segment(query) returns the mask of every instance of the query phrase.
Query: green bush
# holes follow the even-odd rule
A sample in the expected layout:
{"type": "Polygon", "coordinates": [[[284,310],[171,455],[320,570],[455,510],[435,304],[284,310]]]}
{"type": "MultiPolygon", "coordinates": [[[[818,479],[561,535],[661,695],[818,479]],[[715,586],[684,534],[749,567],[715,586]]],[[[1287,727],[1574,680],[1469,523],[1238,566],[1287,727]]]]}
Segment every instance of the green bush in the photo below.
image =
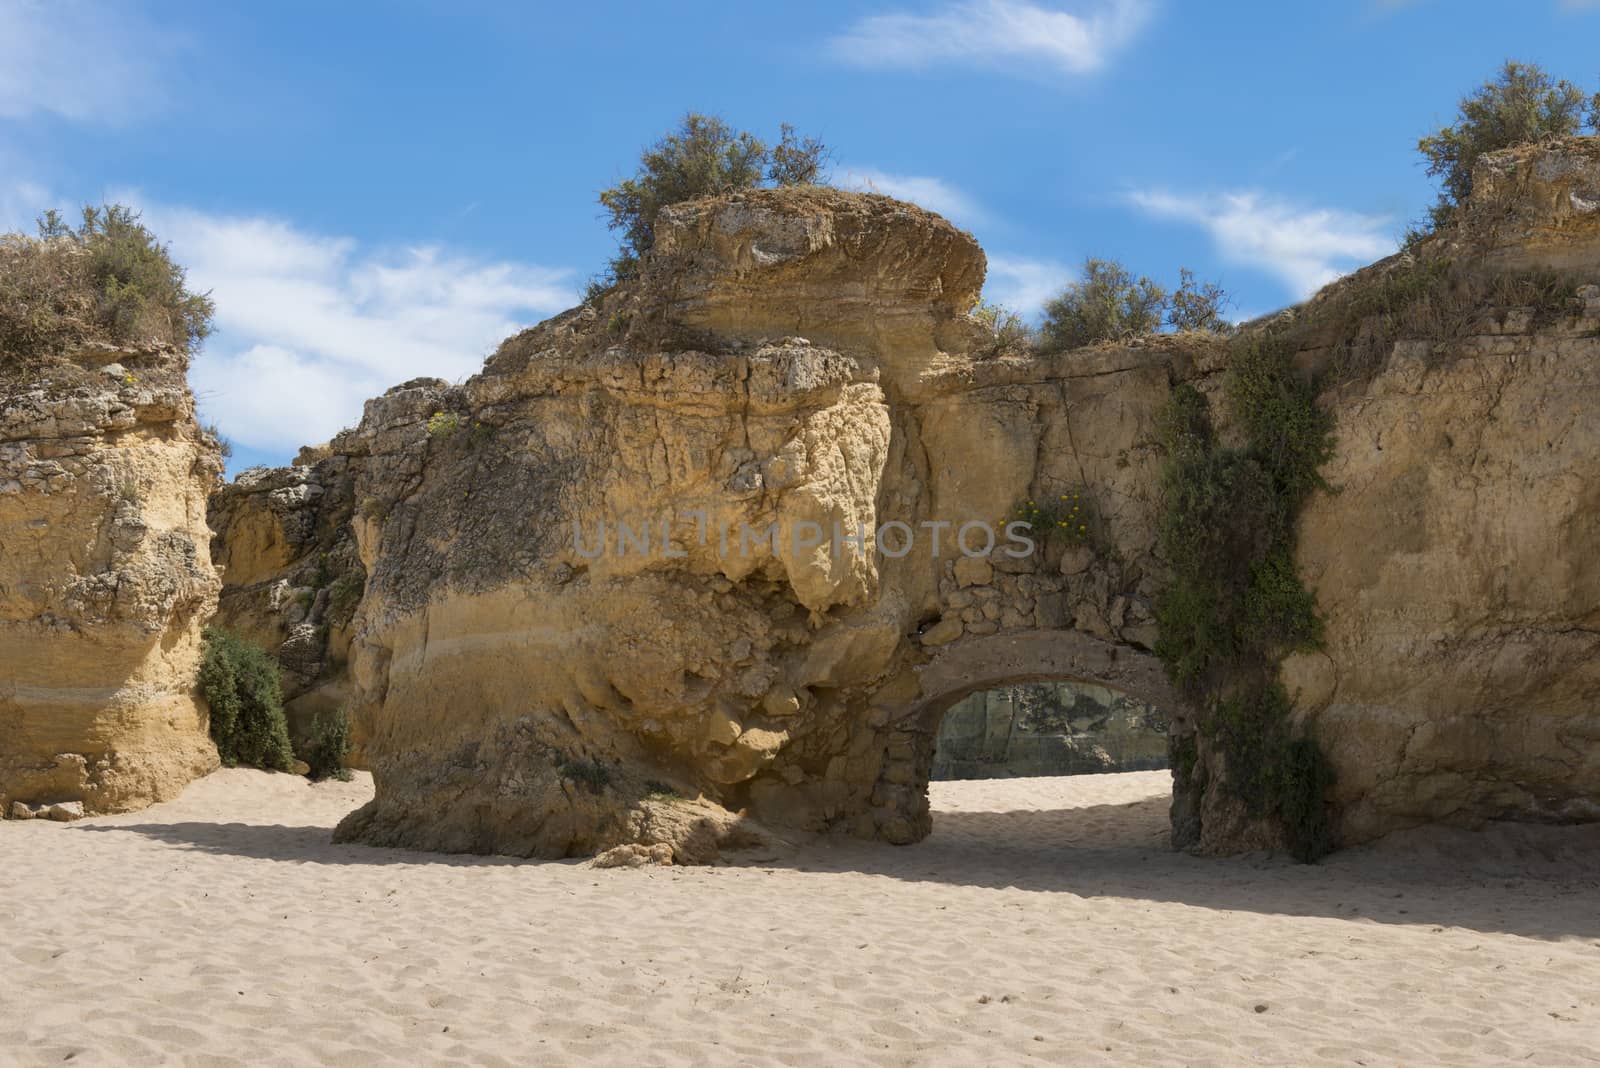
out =
{"type": "Polygon", "coordinates": [[[1323,750],[1313,740],[1302,738],[1290,742],[1280,759],[1281,776],[1278,785],[1281,813],[1292,855],[1303,863],[1310,863],[1332,850],[1332,835],[1325,798],[1328,789],[1335,781],[1334,772],[1323,750]]]}
{"type": "Polygon", "coordinates": [[[221,457],[226,460],[233,456],[233,447],[231,441],[224,436],[216,423],[212,422],[202,425],[202,431],[216,442],[221,457]]]}
{"type": "Polygon", "coordinates": [[[188,291],[185,273],[131,208],[114,204],[99,208],[85,206],[79,226],[68,226],[54,210],[40,218],[37,238],[12,233],[0,238],[0,358],[20,363],[94,340],[123,344],[158,342],[192,351],[210,332],[214,306],[209,296],[188,291]]]}
{"type": "Polygon", "coordinates": [[[460,428],[461,422],[460,416],[456,412],[436,411],[429,418],[426,423],[426,430],[429,436],[443,440],[447,440],[460,428]]]}
{"type": "Polygon", "coordinates": [[[822,168],[829,158],[829,152],[821,140],[811,137],[800,138],[791,124],[781,123],[779,143],[771,148],[768,159],[767,177],[774,185],[783,186],[814,185],[820,182],[822,168]]]}
{"type": "Polygon", "coordinates": [[[1219,284],[1198,282],[1188,268],[1180,268],[1180,286],[1169,297],[1166,322],[1174,331],[1196,331],[1216,333],[1230,333],[1233,327],[1223,316],[1223,309],[1231,305],[1231,300],[1219,284]]]}
{"type": "Polygon", "coordinates": [[[334,580],[329,587],[328,610],[336,616],[343,617],[353,614],[365,591],[365,575],[359,571],[351,571],[334,580]]]}
{"type": "Polygon", "coordinates": [[[1134,278],[1121,264],[1114,261],[1091,258],[1085,261],[1083,278],[1070,284],[1045,306],[1043,321],[1039,329],[1040,348],[1047,352],[1065,351],[1094,343],[1153,333],[1160,327],[1167,304],[1167,292],[1147,277],[1134,278]]]}
{"type": "Polygon", "coordinates": [[[292,769],[293,758],[282,701],[278,666],[274,658],[259,646],[214,628],[205,631],[205,646],[199,677],[200,689],[211,710],[210,730],[225,766],[248,766],[285,771],[292,769]]]}
{"type": "Polygon", "coordinates": [[[1002,305],[981,300],[969,314],[975,320],[987,328],[994,337],[987,354],[997,354],[1005,351],[1029,348],[1033,342],[1033,332],[1021,315],[1002,305]]]}
{"type": "Polygon", "coordinates": [[[563,758],[559,761],[558,768],[563,779],[580,784],[591,793],[599,794],[612,782],[612,771],[606,764],[595,758],[563,758]]]}
{"type": "Polygon", "coordinates": [[[619,232],[620,250],[610,263],[605,277],[591,282],[586,298],[593,300],[617,282],[634,277],[641,258],[654,246],[656,222],[662,208],[694,198],[756,187],[766,182],[779,186],[817,183],[828,149],[817,139],[797,137],[792,126],[783,124],[779,143],[772,147],[751,133],[735,130],[719,117],[689,112],[676,129],[642,152],[637,173],[598,194],[610,229],[619,232]]]}
{"type": "Polygon", "coordinates": [[[1444,225],[1471,192],[1473,167],[1481,155],[1517,145],[1580,133],[1588,107],[1587,125],[1600,129],[1600,92],[1586,101],[1583,90],[1566,81],[1555,81],[1538,65],[1507,61],[1495,77],[1461,99],[1456,121],[1419,140],[1417,148],[1427,161],[1427,174],[1441,179],[1441,193],[1430,213],[1434,226],[1444,225]]]}
{"type": "Polygon", "coordinates": [[[314,721],[311,735],[300,757],[309,766],[308,777],[315,781],[331,778],[341,781],[350,781],[353,775],[344,763],[353,746],[348,714],[342,708],[319,714],[314,721]]]}

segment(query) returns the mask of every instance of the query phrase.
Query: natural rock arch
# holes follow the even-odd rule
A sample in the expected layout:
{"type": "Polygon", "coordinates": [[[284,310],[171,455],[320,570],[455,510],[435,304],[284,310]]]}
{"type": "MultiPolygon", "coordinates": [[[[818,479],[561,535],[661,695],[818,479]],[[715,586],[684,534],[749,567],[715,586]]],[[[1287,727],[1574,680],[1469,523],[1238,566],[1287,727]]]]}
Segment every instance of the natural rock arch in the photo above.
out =
{"type": "MultiPolygon", "coordinates": [[[[876,796],[896,801],[899,815],[881,822],[879,833],[892,842],[918,841],[932,829],[927,795],[940,719],[953,705],[973,693],[1022,682],[1047,681],[1079,682],[1118,690],[1163,710],[1169,716],[1173,741],[1192,735],[1195,721],[1191,706],[1167,677],[1159,660],[1152,653],[1129,644],[1102,639],[1079,630],[1042,628],[968,637],[936,649],[932,658],[915,669],[918,695],[889,717],[891,734],[876,796]]],[[[1193,805],[1185,792],[1175,791],[1173,811],[1174,844],[1190,845],[1197,827],[1190,827],[1193,805]]]]}
{"type": "Polygon", "coordinates": [[[1035,681],[1079,681],[1118,690],[1178,715],[1185,706],[1184,698],[1169,681],[1159,660],[1151,653],[1128,644],[1104,640],[1076,629],[1038,629],[969,637],[943,647],[917,672],[922,694],[911,715],[936,719],[958,700],[972,693],[1016,682],[1035,681]]]}

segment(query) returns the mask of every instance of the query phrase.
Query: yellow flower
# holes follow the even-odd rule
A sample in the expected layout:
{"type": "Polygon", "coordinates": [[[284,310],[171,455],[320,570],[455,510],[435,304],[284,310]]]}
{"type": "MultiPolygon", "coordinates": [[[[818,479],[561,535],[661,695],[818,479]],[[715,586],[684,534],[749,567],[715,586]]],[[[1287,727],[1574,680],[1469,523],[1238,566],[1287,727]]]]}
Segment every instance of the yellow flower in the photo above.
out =
{"type": "Polygon", "coordinates": [[[1079,526],[1079,531],[1082,532],[1086,531],[1086,526],[1082,525],[1079,526]]]}

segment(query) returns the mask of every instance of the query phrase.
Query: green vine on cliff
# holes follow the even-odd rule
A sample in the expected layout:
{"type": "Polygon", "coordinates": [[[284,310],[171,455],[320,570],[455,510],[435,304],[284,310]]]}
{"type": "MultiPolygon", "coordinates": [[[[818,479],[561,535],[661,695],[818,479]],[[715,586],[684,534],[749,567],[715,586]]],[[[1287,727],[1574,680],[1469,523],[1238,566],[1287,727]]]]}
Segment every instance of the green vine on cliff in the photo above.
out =
{"type": "Polygon", "coordinates": [[[1291,366],[1288,345],[1272,331],[1235,342],[1223,392],[1241,440],[1236,446],[1222,443],[1207,398],[1190,385],[1177,386],[1161,418],[1165,450],[1159,540],[1173,577],[1155,603],[1160,635],[1155,649],[1174,681],[1200,708],[1199,730],[1224,758],[1226,787],[1253,815],[1279,820],[1295,858],[1309,863],[1332,848],[1323,795],[1332,780],[1328,762],[1313,738],[1294,735],[1291,700],[1279,678],[1279,663],[1286,654],[1319,647],[1323,630],[1313,594],[1300,582],[1294,563],[1297,516],[1313,492],[1325,486],[1319,472],[1334,448],[1331,417],[1316,406],[1314,388],[1291,366]]]}

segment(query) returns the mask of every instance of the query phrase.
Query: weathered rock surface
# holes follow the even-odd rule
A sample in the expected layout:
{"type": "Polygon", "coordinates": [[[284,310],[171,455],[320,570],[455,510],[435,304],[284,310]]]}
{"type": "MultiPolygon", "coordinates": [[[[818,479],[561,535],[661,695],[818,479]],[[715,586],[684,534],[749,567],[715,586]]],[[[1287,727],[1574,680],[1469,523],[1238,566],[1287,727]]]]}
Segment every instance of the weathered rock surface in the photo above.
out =
{"type": "Polygon", "coordinates": [[[1302,519],[1299,561],[1327,618],[1327,652],[1291,659],[1288,677],[1338,769],[1335,796],[1346,841],[1362,841],[1404,824],[1447,819],[1582,820],[1600,816],[1600,334],[1600,307],[1535,331],[1513,311],[1500,332],[1459,342],[1445,355],[1429,340],[1403,341],[1370,386],[1336,404],[1339,451],[1324,473],[1339,493],[1316,497],[1302,519]]]}
{"type": "MultiPolygon", "coordinates": [[[[1360,842],[1403,826],[1442,820],[1471,824],[1494,819],[1567,822],[1600,818],[1600,448],[1600,138],[1575,138],[1485,155],[1474,171],[1474,193],[1455,226],[1431,239],[1432,253],[1490,277],[1518,271],[1559,272],[1579,282],[1575,297],[1557,309],[1493,305],[1481,308],[1467,337],[1409,336],[1396,343],[1371,381],[1325,398],[1337,417],[1338,452],[1323,473],[1338,493],[1315,497],[1302,518],[1299,564],[1326,617],[1326,650],[1289,660],[1285,677],[1337,768],[1333,799],[1343,842],[1360,842]]],[[[1341,299],[1365,281],[1358,275],[1327,288],[1318,301],[1341,299]]],[[[1368,271],[1393,271],[1406,257],[1397,257],[1368,271]]]]}
{"type": "Polygon", "coordinates": [[[1592,274],[1600,260],[1600,137],[1575,137],[1493,153],[1481,157],[1473,171],[1473,194],[1458,225],[1464,249],[1498,266],[1527,266],[1573,269],[1592,274]]]}
{"type": "Polygon", "coordinates": [[[14,382],[0,392],[0,812],[17,804],[55,806],[61,813],[122,811],[172,797],[191,779],[217,767],[217,754],[207,734],[206,711],[194,692],[202,625],[214,609],[219,584],[209,556],[205,500],[222,469],[217,443],[197,427],[182,355],[171,350],[90,349],[62,360],[58,379],[14,382]]]}

